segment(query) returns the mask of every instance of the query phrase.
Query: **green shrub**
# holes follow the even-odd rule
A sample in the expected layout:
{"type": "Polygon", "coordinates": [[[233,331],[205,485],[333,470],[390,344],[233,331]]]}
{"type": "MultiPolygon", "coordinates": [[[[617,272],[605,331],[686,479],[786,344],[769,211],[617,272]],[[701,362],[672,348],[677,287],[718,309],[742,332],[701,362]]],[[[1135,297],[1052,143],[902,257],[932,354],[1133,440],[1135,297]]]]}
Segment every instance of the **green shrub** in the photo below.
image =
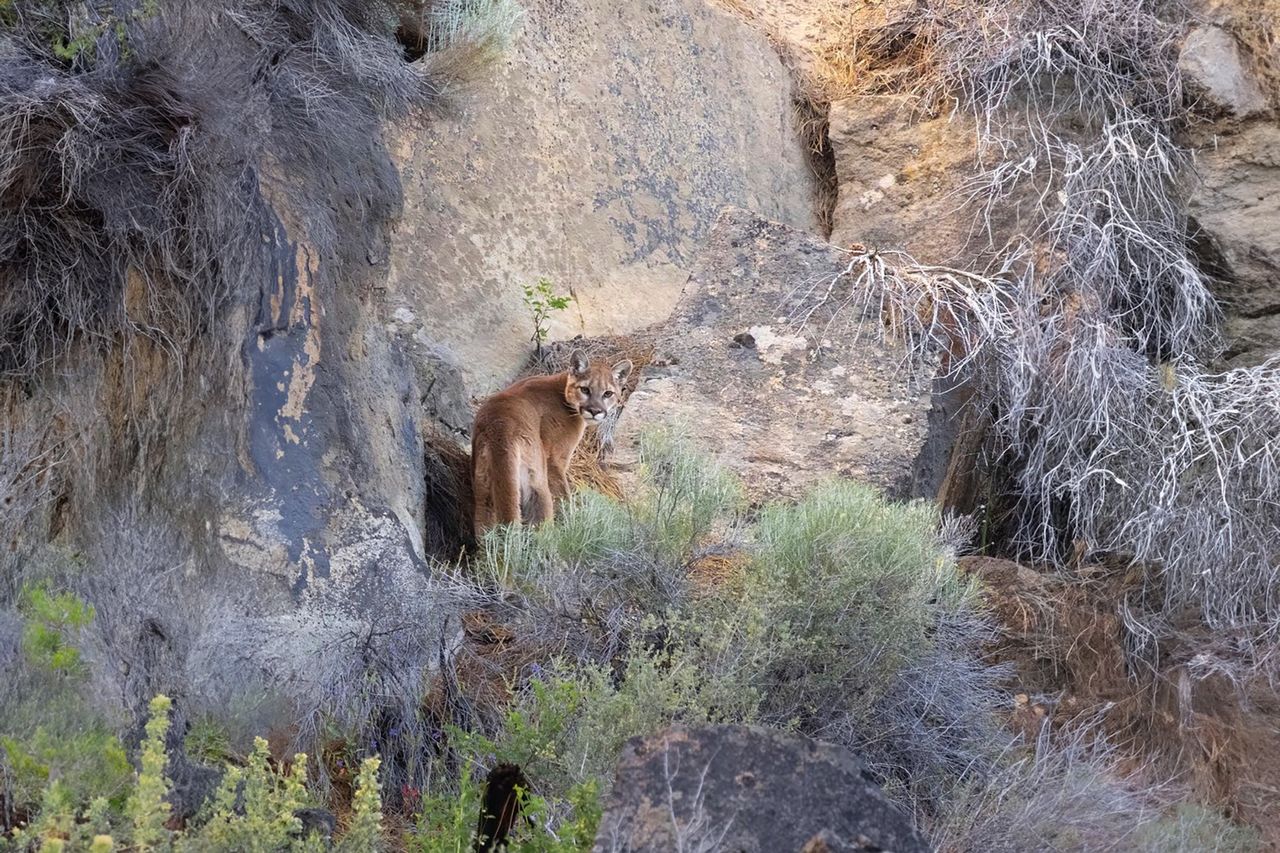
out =
{"type": "Polygon", "coordinates": [[[867,719],[873,706],[890,690],[898,674],[927,654],[938,620],[947,613],[976,607],[975,589],[961,578],[937,541],[937,510],[922,503],[902,505],[887,502],[871,489],[843,481],[822,486],[797,505],[767,507],[754,528],[754,544],[737,593],[707,602],[702,609],[702,645],[709,669],[738,684],[743,692],[759,692],[761,719],[775,725],[798,725],[810,734],[831,737],[831,726],[853,719],[867,719]]]}
{"type": "MultiPolygon", "coordinates": [[[[52,779],[44,790],[40,812],[31,825],[12,834],[8,848],[0,838],[0,849],[29,850],[108,851],[119,845],[135,851],[217,851],[257,853],[272,851],[314,851],[327,849],[324,840],[314,835],[304,838],[297,811],[312,804],[307,788],[307,755],[295,755],[289,772],[272,769],[266,741],[259,737],[245,767],[227,765],[221,784],[199,818],[184,832],[169,829],[170,805],[166,800],[173,786],[165,771],[169,760],[165,747],[172,701],[159,695],[152,700],[139,766],[121,821],[106,799],[98,797],[82,810],[78,808],[79,799],[61,779],[52,779]]],[[[382,819],[377,757],[364,760],[357,776],[351,823],[335,849],[357,853],[379,849],[382,842],[382,819]]]]}
{"type": "Polygon", "coordinates": [[[95,609],[68,591],[54,591],[45,585],[25,585],[20,594],[20,612],[22,616],[22,658],[10,675],[9,689],[0,699],[0,757],[8,769],[4,794],[14,806],[24,809],[37,807],[53,790],[59,803],[65,798],[71,801],[70,815],[99,796],[117,810],[123,805],[132,775],[122,744],[103,718],[91,708],[84,694],[86,673],[76,641],[78,633],[92,623],[95,609]]]}
{"type": "Polygon", "coordinates": [[[184,750],[191,759],[213,765],[219,765],[233,757],[233,752],[230,735],[223,724],[209,715],[203,715],[192,720],[184,740],[184,750]]]}
{"type": "Polygon", "coordinates": [[[415,829],[408,848],[417,853],[458,853],[472,848],[483,796],[482,783],[472,775],[479,769],[474,761],[465,761],[461,769],[455,790],[442,787],[425,795],[416,821],[415,829]]]}
{"type": "Polygon", "coordinates": [[[140,769],[134,791],[127,804],[126,813],[132,824],[132,840],[139,849],[145,851],[167,846],[169,835],[165,825],[170,813],[170,804],[164,800],[172,788],[165,774],[167,763],[165,739],[169,726],[169,714],[172,703],[168,697],[156,696],[150,704],[150,716],[145,729],[146,734],[141,750],[140,769]]]}
{"type": "Polygon", "coordinates": [[[26,619],[22,647],[32,664],[59,673],[75,674],[81,670],[80,651],[72,644],[70,635],[91,623],[94,617],[94,609],[70,592],[52,592],[44,585],[29,585],[22,591],[20,611],[26,619]]]}
{"type": "Polygon", "coordinates": [[[104,798],[96,798],[83,810],[77,811],[75,798],[66,786],[55,779],[44,791],[37,820],[27,826],[16,829],[7,836],[0,836],[0,850],[27,851],[46,850],[91,851],[95,853],[109,853],[114,844],[108,834],[111,824],[111,807],[104,798]]]}
{"type": "MultiPolygon", "coordinates": [[[[518,822],[506,845],[508,853],[581,853],[592,849],[602,812],[598,784],[590,781],[572,787],[565,795],[561,809],[555,808],[547,798],[522,790],[518,792],[519,810],[524,820],[518,822]]],[[[478,766],[469,762],[462,770],[457,793],[441,793],[426,797],[413,834],[408,841],[408,849],[417,853],[457,853],[473,849],[484,785],[472,775],[478,766]]]]}
{"type": "Polygon", "coordinates": [[[651,731],[652,719],[641,722],[634,695],[626,697],[612,688],[603,672],[574,670],[568,676],[533,679],[518,697],[494,736],[451,728],[449,736],[461,766],[457,788],[442,788],[425,795],[410,848],[421,853],[439,853],[470,849],[474,839],[488,769],[501,763],[520,766],[533,788],[517,792],[522,816],[508,845],[508,850],[553,853],[590,850],[599,821],[601,780],[609,775],[618,750],[627,737],[651,731]],[[604,706],[627,709],[613,720],[619,727],[601,738],[600,727],[606,720],[597,714],[604,706]]]}
{"type": "Polygon", "coordinates": [[[21,741],[11,736],[0,736],[0,746],[13,773],[12,794],[16,803],[31,804],[39,802],[43,791],[50,782],[57,782],[77,804],[86,803],[94,797],[105,797],[116,809],[122,805],[132,776],[132,770],[119,739],[99,723],[86,731],[68,732],[42,726],[21,741]]]}

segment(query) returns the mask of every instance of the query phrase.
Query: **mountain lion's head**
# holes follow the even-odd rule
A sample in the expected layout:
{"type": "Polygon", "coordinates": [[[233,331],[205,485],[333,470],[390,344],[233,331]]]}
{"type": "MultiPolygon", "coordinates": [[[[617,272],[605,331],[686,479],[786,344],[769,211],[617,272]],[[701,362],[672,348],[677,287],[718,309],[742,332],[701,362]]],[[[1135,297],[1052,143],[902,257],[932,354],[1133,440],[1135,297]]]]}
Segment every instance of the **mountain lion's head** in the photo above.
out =
{"type": "Polygon", "coordinates": [[[628,358],[609,365],[602,362],[590,363],[582,350],[574,350],[570,356],[565,392],[565,402],[589,424],[597,424],[605,419],[614,409],[619,401],[622,384],[633,369],[633,364],[628,358]]]}

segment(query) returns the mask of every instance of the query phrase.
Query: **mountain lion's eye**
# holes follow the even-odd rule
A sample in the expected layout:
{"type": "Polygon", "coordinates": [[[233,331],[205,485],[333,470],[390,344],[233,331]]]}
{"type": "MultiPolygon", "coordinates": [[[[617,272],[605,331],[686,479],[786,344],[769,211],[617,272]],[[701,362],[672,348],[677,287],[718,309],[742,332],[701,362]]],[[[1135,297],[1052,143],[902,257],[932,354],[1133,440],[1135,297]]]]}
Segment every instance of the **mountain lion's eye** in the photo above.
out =
{"type": "Polygon", "coordinates": [[[585,396],[590,396],[591,390],[589,386],[583,385],[578,387],[581,394],[585,396]]]}
{"type": "Polygon", "coordinates": [[[614,396],[614,392],[610,390],[609,391],[605,391],[602,396],[605,398],[610,398],[614,396]]]}

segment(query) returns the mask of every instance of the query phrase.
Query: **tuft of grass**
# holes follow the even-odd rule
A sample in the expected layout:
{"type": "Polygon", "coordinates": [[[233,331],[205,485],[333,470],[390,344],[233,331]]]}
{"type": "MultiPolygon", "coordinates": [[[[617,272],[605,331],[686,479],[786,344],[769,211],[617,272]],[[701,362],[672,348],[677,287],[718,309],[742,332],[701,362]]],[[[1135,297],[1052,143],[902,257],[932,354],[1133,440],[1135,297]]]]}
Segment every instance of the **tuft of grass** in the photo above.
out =
{"type": "Polygon", "coordinates": [[[230,734],[222,723],[210,715],[204,714],[192,720],[183,741],[185,753],[194,760],[213,765],[220,765],[234,757],[230,734]]]}
{"type": "Polygon", "coordinates": [[[524,11],[514,0],[436,0],[432,2],[415,1],[405,5],[418,7],[401,11],[398,36],[409,59],[423,59],[425,65],[443,80],[465,80],[487,69],[509,50],[519,31],[524,11]]]}
{"type": "Polygon", "coordinates": [[[995,774],[980,785],[968,786],[953,799],[933,827],[932,840],[939,849],[1008,851],[1037,850],[1070,851],[1113,849],[1156,851],[1255,851],[1261,849],[1255,830],[1241,826],[1208,809],[1186,803],[1172,785],[1156,783],[1139,772],[1125,776],[1115,770],[1121,757],[1112,746],[1080,727],[1051,735],[1046,729],[1030,754],[1011,754],[995,774]]]}

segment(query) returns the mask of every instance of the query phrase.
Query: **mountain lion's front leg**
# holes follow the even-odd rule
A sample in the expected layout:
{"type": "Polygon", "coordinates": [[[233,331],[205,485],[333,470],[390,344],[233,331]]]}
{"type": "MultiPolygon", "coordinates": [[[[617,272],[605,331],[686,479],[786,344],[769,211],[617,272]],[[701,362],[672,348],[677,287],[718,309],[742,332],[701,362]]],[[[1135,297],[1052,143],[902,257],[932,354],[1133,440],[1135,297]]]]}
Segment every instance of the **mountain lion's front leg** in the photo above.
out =
{"type": "Polygon", "coordinates": [[[549,459],[547,475],[548,485],[557,505],[571,494],[571,489],[567,475],[568,460],[549,459]]]}

